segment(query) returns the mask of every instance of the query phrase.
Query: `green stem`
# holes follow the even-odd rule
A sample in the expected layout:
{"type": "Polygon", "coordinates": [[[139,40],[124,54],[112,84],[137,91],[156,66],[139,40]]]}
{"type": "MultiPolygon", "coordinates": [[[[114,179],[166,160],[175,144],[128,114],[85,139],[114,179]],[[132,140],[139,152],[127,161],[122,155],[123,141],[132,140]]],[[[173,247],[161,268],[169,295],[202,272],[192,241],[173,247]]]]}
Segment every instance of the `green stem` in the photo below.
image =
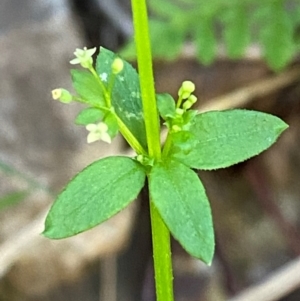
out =
{"type": "Polygon", "coordinates": [[[159,161],[161,155],[160,138],[160,132],[159,119],[155,96],[153,72],[152,67],[152,61],[151,48],[150,44],[148,22],[146,2],[145,0],[132,0],[133,18],[137,56],[139,74],[142,98],[144,116],[145,118],[145,124],[147,136],[147,140],[149,155],[159,161]]]}
{"type": "Polygon", "coordinates": [[[172,145],[172,138],[170,132],[168,131],[167,137],[165,142],[162,154],[163,157],[166,157],[168,154],[172,145]]]}
{"type": "MultiPolygon", "coordinates": [[[[153,74],[152,65],[151,46],[150,44],[146,0],[131,0],[132,4],[133,18],[135,33],[140,82],[146,131],[149,156],[157,161],[161,160],[160,132],[159,119],[155,95],[153,74]]],[[[170,234],[159,213],[154,206],[150,195],[150,209],[151,215],[152,237],[154,265],[157,301],[173,301],[173,281],[170,242],[170,234]]]]}
{"type": "Polygon", "coordinates": [[[162,220],[159,213],[152,202],[150,202],[150,208],[152,227],[152,232],[153,254],[155,273],[156,295],[156,301],[174,301],[173,292],[173,283],[172,266],[171,257],[170,238],[170,234],[168,229],[162,220]]]}
{"type": "Polygon", "coordinates": [[[176,106],[176,108],[180,108],[181,105],[183,100],[182,97],[183,96],[179,96],[176,106]]]}
{"type": "Polygon", "coordinates": [[[141,154],[145,156],[147,156],[147,153],[135,137],[132,133],[118,116],[119,115],[115,114],[118,123],[119,129],[125,139],[129,144],[135,151],[137,154],[141,154]]]}

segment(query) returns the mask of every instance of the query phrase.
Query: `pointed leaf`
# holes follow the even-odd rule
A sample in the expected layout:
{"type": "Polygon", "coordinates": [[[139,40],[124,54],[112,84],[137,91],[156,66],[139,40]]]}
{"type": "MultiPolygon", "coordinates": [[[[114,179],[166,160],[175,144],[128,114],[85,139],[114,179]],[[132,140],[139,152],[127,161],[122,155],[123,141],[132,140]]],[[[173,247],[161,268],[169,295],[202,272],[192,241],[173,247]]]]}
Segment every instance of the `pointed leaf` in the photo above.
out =
{"type": "Polygon", "coordinates": [[[290,62],[295,52],[294,37],[293,22],[289,15],[285,10],[282,1],[273,2],[269,3],[269,14],[263,27],[260,33],[260,39],[263,46],[264,52],[265,57],[267,62],[271,68],[275,70],[279,70],[286,66],[288,62],[290,62]]]}
{"type": "Polygon", "coordinates": [[[108,157],[94,162],[74,177],[58,197],[52,206],[46,219],[45,226],[44,235],[50,238],[57,239],[68,237],[87,230],[103,222],[120,211],[136,198],[144,184],[145,176],[144,170],[138,162],[126,157],[108,157]]]}
{"type": "MultiPolygon", "coordinates": [[[[153,56],[159,59],[159,58],[167,60],[174,60],[179,55],[183,45],[185,36],[185,31],[182,22],[179,27],[175,22],[165,22],[157,20],[151,20],[149,25],[150,27],[150,36],[152,48],[153,56]]],[[[180,18],[180,14],[179,16],[173,16],[173,20],[180,18]]]]}
{"type": "Polygon", "coordinates": [[[195,40],[197,51],[197,56],[201,62],[205,65],[209,65],[210,64],[214,61],[216,54],[216,40],[214,32],[214,28],[213,19],[211,18],[204,18],[200,20],[196,28],[195,26],[196,35],[195,36],[195,40]]]}
{"type": "Polygon", "coordinates": [[[279,136],[288,126],[287,124],[277,117],[264,113],[247,110],[229,110],[227,111],[213,111],[197,115],[194,123],[191,127],[191,132],[194,136],[197,142],[188,154],[183,154],[175,151],[175,146],[171,151],[171,155],[192,168],[208,170],[224,168],[243,161],[260,153],[270,147],[276,141],[279,136]]]}
{"type": "Polygon", "coordinates": [[[168,118],[174,118],[176,113],[175,112],[176,108],[174,99],[173,98],[170,94],[166,93],[161,93],[163,94],[156,94],[156,95],[158,110],[162,118],[165,120],[168,118]]]}
{"type": "Polygon", "coordinates": [[[225,22],[224,31],[224,37],[227,50],[228,54],[231,58],[240,58],[243,54],[247,45],[249,44],[250,40],[250,32],[248,16],[247,8],[242,5],[236,5],[224,11],[224,24],[225,22]]]}
{"type": "MultiPolygon", "coordinates": [[[[140,88],[138,75],[135,69],[128,63],[124,60],[124,69],[118,74],[116,76],[112,91],[112,104],[117,114],[145,149],[147,148],[145,127],[143,114],[140,88]]],[[[100,53],[97,58],[96,70],[105,85],[108,86],[109,80],[112,74],[111,66],[116,56],[113,52],[112,52],[102,47],[100,49],[100,53]]]]}
{"type": "Polygon", "coordinates": [[[73,69],[72,71],[71,69],[72,80],[74,88],[84,103],[89,104],[93,106],[105,106],[105,101],[104,97],[103,92],[100,85],[94,75],[89,72],[81,70],[73,69]]]}
{"type": "Polygon", "coordinates": [[[113,112],[108,112],[106,116],[105,117],[104,122],[107,124],[108,128],[108,133],[111,138],[114,138],[118,133],[119,129],[117,120],[115,114],[111,113],[113,112]]]}
{"type": "Polygon", "coordinates": [[[182,9],[172,1],[167,0],[165,1],[157,0],[153,0],[149,2],[149,7],[151,11],[152,11],[159,16],[160,16],[163,18],[173,18],[174,16],[174,14],[178,14],[183,11],[182,10],[182,9]]]}
{"type": "Polygon", "coordinates": [[[97,108],[85,108],[87,109],[83,109],[77,116],[75,120],[75,123],[79,125],[85,125],[93,123],[96,123],[102,120],[106,112],[97,108]]]}
{"type": "Polygon", "coordinates": [[[209,264],[211,263],[214,251],[214,236],[212,219],[210,206],[203,186],[197,175],[191,170],[181,163],[174,161],[167,161],[169,162],[159,163],[153,167],[149,177],[149,187],[151,199],[160,213],[164,221],[174,237],[176,238],[187,252],[209,264]]]}

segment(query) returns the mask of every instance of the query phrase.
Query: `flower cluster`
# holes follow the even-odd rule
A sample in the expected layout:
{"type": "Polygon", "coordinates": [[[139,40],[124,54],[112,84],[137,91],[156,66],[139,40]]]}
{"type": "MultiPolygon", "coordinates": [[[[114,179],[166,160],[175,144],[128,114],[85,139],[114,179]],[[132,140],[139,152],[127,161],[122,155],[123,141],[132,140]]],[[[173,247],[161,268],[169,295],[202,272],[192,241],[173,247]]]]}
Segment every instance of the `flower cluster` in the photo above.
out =
{"type": "Polygon", "coordinates": [[[90,108],[83,109],[76,119],[75,124],[84,125],[89,132],[87,136],[87,142],[90,143],[100,140],[111,144],[112,139],[117,135],[119,130],[118,121],[113,106],[111,105],[111,101],[107,100],[110,91],[106,86],[109,79],[112,85],[116,76],[124,69],[124,62],[121,58],[117,57],[114,58],[111,64],[111,73],[107,72],[103,72],[99,76],[93,66],[93,56],[96,52],[96,48],[88,49],[85,47],[82,49],[78,49],[74,52],[75,58],[70,61],[70,64],[79,64],[84,68],[89,70],[92,76],[87,72],[82,72],[78,71],[73,82],[77,95],[75,96],[65,89],[60,88],[52,90],[52,95],[53,99],[58,100],[63,103],[69,103],[74,100],[86,104],[90,104],[90,108]],[[107,96],[106,98],[103,97],[102,103],[95,104],[95,100],[98,96],[93,94],[96,90],[100,99],[103,95],[98,90],[102,90],[103,94],[107,96]],[[81,77],[81,81],[77,79],[81,77]],[[110,75],[112,78],[108,78],[110,75]]]}
{"type": "Polygon", "coordinates": [[[178,92],[178,95],[180,99],[184,99],[185,101],[182,106],[182,107],[184,110],[185,111],[189,109],[196,103],[197,99],[197,97],[196,96],[192,94],[195,90],[195,85],[193,82],[189,81],[184,81],[178,92]]]}

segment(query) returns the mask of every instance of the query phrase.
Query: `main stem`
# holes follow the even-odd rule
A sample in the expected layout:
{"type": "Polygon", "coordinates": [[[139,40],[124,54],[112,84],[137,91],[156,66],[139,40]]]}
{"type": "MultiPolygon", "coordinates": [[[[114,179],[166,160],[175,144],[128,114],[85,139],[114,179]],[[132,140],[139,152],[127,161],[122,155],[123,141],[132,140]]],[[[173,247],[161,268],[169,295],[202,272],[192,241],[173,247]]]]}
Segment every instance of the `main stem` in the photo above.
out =
{"type": "MultiPolygon", "coordinates": [[[[160,133],[159,118],[156,103],[152,63],[151,48],[149,36],[147,9],[145,0],[132,0],[133,19],[135,32],[135,38],[137,53],[138,65],[145,123],[149,156],[153,158],[158,162],[161,158],[160,133]]],[[[173,281],[170,242],[170,234],[159,213],[151,200],[150,195],[150,206],[152,233],[153,254],[154,264],[157,301],[173,301],[173,281]]]]}

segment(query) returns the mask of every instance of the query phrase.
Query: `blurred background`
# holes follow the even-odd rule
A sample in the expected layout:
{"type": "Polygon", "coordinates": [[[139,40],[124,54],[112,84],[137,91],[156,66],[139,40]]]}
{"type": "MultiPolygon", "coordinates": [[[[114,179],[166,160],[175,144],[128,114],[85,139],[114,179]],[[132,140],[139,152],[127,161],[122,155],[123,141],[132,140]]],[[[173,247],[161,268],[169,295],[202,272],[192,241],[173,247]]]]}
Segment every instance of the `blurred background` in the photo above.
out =
{"type": "MultiPolygon", "coordinates": [[[[69,71],[75,48],[102,46],[119,52],[135,65],[130,0],[0,0],[0,301],[80,301],[155,301],[151,248],[151,239],[146,191],[142,192],[136,203],[102,225],[75,237],[59,241],[51,241],[41,236],[45,215],[56,195],[74,174],[96,159],[107,155],[128,153],[127,144],[119,137],[110,145],[98,142],[87,146],[85,129],[72,124],[81,106],[74,104],[66,106],[51,99],[51,90],[60,87],[72,89],[69,71]]],[[[151,19],[151,36],[153,44],[156,87],[158,92],[168,92],[175,96],[183,80],[195,81],[200,111],[235,108],[246,108],[271,113],[281,118],[291,126],[273,147],[258,157],[225,170],[198,173],[206,187],[212,206],[216,236],[216,253],[212,266],[208,267],[187,255],[176,241],[172,241],[175,295],[176,301],[270,301],[274,300],[295,301],[300,300],[300,155],[299,151],[300,125],[300,80],[299,51],[300,1],[267,0],[211,1],[207,4],[199,0],[150,0],[149,4],[151,19]]]]}

